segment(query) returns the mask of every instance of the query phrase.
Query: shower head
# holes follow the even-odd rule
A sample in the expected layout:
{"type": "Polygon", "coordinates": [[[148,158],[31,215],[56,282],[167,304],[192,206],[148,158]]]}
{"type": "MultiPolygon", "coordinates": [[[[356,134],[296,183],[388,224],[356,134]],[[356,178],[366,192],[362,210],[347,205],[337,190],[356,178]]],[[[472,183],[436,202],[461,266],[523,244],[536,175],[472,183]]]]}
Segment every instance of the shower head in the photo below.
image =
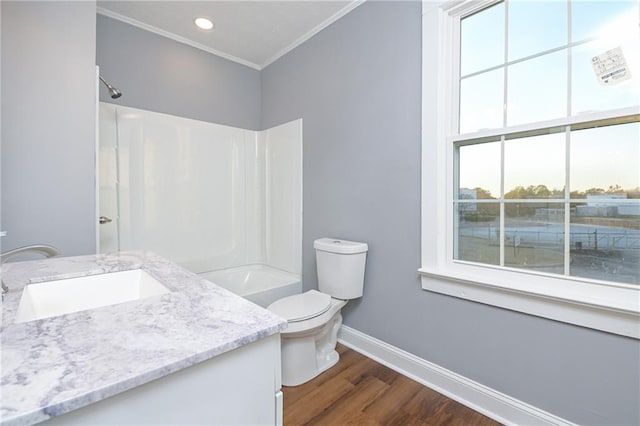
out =
{"type": "Polygon", "coordinates": [[[99,79],[104,83],[107,88],[112,99],[116,99],[122,96],[122,94],[119,90],[108,83],[104,80],[102,76],[99,76],[99,79]]]}

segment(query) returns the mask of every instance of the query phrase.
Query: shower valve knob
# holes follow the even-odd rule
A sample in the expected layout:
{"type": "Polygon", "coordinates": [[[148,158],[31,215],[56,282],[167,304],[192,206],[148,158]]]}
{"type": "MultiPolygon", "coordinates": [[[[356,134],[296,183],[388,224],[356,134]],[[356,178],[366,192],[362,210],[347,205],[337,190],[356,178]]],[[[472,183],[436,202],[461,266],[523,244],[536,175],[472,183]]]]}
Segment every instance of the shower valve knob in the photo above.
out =
{"type": "Polygon", "coordinates": [[[112,222],[112,219],[109,218],[105,216],[100,216],[99,219],[99,223],[102,224],[106,224],[112,222]]]}

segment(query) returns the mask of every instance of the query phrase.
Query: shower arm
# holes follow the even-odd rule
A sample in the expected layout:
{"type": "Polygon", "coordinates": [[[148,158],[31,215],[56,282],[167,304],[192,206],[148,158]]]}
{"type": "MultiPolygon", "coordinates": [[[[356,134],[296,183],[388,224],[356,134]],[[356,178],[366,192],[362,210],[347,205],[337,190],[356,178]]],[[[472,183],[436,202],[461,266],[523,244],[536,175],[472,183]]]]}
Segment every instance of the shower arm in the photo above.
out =
{"type": "Polygon", "coordinates": [[[110,84],[100,75],[99,74],[99,78],[102,83],[106,86],[112,99],[116,99],[122,96],[122,92],[121,92],[116,88],[110,84]]]}

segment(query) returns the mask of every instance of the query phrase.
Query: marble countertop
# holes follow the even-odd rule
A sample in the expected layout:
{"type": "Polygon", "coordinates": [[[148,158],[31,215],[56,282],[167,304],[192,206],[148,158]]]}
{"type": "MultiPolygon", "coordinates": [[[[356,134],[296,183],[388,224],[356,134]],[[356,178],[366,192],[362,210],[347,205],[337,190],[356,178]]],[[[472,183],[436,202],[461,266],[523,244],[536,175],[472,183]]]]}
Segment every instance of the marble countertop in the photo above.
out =
{"type": "Polygon", "coordinates": [[[116,254],[53,258],[35,261],[7,263],[3,266],[3,280],[10,290],[2,303],[1,350],[2,370],[0,420],[3,425],[20,425],[37,423],[109,397],[279,332],[286,328],[286,322],[279,317],[190,272],[163,258],[148,252],[124,252],[116,254]],[[170,293],[141,300],[22,323],[14,322],[23,287],[32,283],[142,268],[171,289],[170,293]]]}

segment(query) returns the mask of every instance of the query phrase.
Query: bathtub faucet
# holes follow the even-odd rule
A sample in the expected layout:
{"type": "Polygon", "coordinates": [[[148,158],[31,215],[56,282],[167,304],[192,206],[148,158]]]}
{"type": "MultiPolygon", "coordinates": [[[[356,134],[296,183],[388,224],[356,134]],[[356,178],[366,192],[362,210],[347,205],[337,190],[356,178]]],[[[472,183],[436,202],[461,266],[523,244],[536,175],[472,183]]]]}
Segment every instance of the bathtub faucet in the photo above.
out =
{"type": "MultiPolygon", "coordinates": [[[[51,257],[59,255],[60,253],[58,249],[52,246],[48,245],[31,245],[14,249],[0,254],[0,267],[9,259],[13,257],[28,253],[39,253],[43,254],[47,257],[51,257]]],[[[2,280],[1,284],[1,288],[2,300],[4,300],[4,296],[8,291],[8,289],[2,280]]]]}

